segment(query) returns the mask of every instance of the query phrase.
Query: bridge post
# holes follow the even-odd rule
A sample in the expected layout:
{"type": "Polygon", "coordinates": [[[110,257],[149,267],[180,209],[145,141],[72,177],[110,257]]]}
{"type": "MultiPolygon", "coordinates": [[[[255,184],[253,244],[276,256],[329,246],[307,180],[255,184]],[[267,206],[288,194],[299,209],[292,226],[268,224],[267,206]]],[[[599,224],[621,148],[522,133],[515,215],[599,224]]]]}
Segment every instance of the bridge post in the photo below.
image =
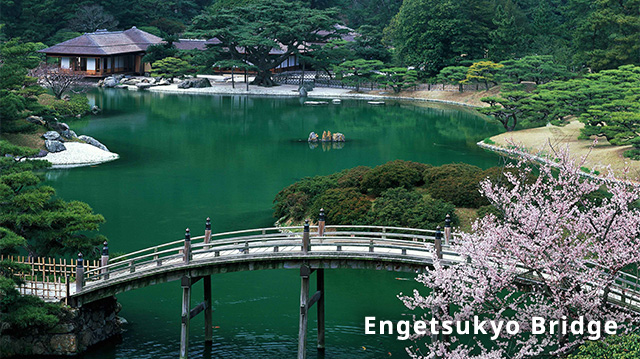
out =
{"type": "Polygon", "coordinates": [[[302,250],[303,254],[307,254],[310,248],[310,240],[309,223],[309,219],[305,220],[304,228],[302,242],[302,250]]]}
{"type": "Polygon", "coordinates": [[[437,225],[435,236],[435,245],[434,245],[436,257],[439,259],[443,259],[442,250],[442,236],[441,227],[437,225]]]}
{"type": "Polygon", "coordinates": [[[191,277],[187,276],[183,276],[181,280],[181,286],[183,290],[182,301],[182,313],[181,326],[180,349],[180,359],[186,359],[188,355],[188,348],[190,316],[191,283],[191,277]]]}
{"type": "MultiPolygon", "coordinates": [[[[311,271],[305,260],[300,269],[301,283],[300,306],[298,352],[298,359],[306,359],[306,354],[307,331],[308,319],[309,284],[309,278],[311,271]]],[[[309,249],[309,221],[305,220],[302,244],[302,250],[303,254],[307,254],[309,249]]]]}
{"type": "Polygon", "coordinates": [[[211,275],[203,277],[204,291],[204,295],[205,307],[204,311],[205,319],[204,317],[205,331],[205,344],[211,344],[212,342],[213,329],[212,324],[212,302],[211,279],[211,275]]]}
{"type": "Polygon", "coordinates": [[[191,237],[189,228],[187,228],[185,234],[184,248],[183,253],[184,263],[187,264],[190,262],[191,252],[191,237]]]}
{"type": "Polygon", "coordinates": [[[324,274],[324,269],[320,268],[316,270],[317,290],[320,293],[320,297],[317,302],[317,319],[318,323],[317,332],[318,336],[317,343],[317,349],[321,351],[325,351],[325,302],[324,304],[325,297],[324,274]]]}
{"type": "MultiPolygon", "coordinates": [[[[207,244],[210,242],[211,236],[211,221],[210,217],[207,217],[205,227],[205,234],[204,243],[207,244]]],[[[207,250],[209,249],[209,246],[205,246],[204,249],[207,250]]]]}
{"type": "Polygon", "coordinates": [[[318,235],[319,237],[323,237],[324,236],[325,228],[325,215],[324,210],[322,207],[320,210],[318,222],[318,235]]]}
{"type": "Polygon", "coordinates": [[[448,245],[450,244],[451,234],[451,218],[450,214],[447,214],[445,219],[444,232],[445,240],[445,244],[448,245]]]}
{"type": "Polygon", "coordinates": [[[109,258],[108,245],[107,241],[104,241],[103,246],[101,260],[101,268],[102,266],[101,272],[103,275],[103,279],[106,279],[105,280],[109,278],[108,269],[109,268],[105,268],[108,264],[109,258]]]}
{"type": "Polygon", "coordinates": [[[76,270],[76,293],[82,291],[84,282],[84,272],[83,257],[82,253],[78,253],[78,256],[76,270]]]}

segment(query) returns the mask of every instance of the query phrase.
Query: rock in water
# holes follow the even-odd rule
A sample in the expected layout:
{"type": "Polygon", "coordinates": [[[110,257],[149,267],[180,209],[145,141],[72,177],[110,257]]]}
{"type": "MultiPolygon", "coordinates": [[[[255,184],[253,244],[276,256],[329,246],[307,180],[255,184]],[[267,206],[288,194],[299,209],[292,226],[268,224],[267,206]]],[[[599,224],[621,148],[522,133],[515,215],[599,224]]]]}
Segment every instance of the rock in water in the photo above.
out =
{"type": "Polygon", "coordinates": [[[211,87],[211,85],[208,79],[204,78],[193,78],[191,79],[187,79],[180,83],[177,87],[182,89],[195,88],[200,88],[211,87]]]}
{"type": "Polygon", "coordinates": [[[45,146],[49,152],[50,152],[54,153],[64,151],[66,150],[66,148],[62,142],[55,140],[45,140],[45,146]]]}
{"type": "Polygon", "coordinates": [[[109,151],[107,147],[95,139],[89,136],[83,135],[78,136],[78,138],[86,143],[101,149],[101,150],[108,151],[109,151]]]}
{"type": "Polygon", "coordinates": [[[59,133],[55,131],[49,131],[45,133],[41,136],[47,140],[54,141],[61,141],[61,137],[59,133]]]}
{"type": "Polygon", "coordinates": [[[334,133],[332,137],[332,141],[335,142],[345,142],[345,136],[341,133],[334,133]]]}
{"type": "Polygon", "coordinates": [[[94,105],[91,109],[91,111],[94,115],[100,113],[102,111],[98,106],[94,105]]]}
{"type": "Polygon", "coordinates": [[[306,89],[304,89],[306,88],[301,86],[299,89],[299,93],[300,97],[307,97],[308,93],[306,89]]]}
{"type": "Polygon", "coordinates": [[[318,140],[318,136],[315,132],[311,132],[309,135],[308,140],[308,142],[317,142],[318,140]]]}

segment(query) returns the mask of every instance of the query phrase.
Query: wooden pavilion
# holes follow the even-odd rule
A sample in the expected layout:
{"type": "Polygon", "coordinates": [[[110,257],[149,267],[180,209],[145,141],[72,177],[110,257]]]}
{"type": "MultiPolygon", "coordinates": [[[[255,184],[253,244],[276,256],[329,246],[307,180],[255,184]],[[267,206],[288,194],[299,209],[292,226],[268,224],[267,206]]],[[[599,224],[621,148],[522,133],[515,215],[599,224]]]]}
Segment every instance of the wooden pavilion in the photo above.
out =
{"type": "Polygon", "coordinates": [[[145,54],[147,48],[151,45],[162,43],[163,40],[159,37],[138,29],[135,26],[127,30],[121,31],[114,31],[98,30],[92,33],[86,33],[80,36],[39,51],[46,54],[47,58],[56,58],[60,67],[82,73],[88,77],[103,77],[115,74],[142,74],[150,70],[149,64],[143,63],[142,58],[145,54]]]}

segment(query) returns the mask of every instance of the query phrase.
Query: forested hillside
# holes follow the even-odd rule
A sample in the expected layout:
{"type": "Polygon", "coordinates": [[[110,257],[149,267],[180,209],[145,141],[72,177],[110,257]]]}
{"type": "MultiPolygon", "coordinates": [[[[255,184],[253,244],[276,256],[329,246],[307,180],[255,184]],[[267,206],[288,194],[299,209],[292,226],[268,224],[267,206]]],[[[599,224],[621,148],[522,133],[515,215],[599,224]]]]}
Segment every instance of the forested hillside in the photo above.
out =
{"type": "MultiPolygon", "coordinates": [[[[587,69],[594,71],[616,68],[621,65],[640,63],[640,2],[631,0],[406,0],[312,0],[303,2],[313,8],[324,9],[332,7],[339,8],[339,20],[366,35],[369,45],[383,43],[392,50],[395,65],[414,66],[424,71],[425,76],[433,76],[442,68],[453,65],[470,65],[474,60],[487,59],[495,62],[532,55],[550,55],[558,62],[577,72],[587,69]]],[[[180,34],[189,29],[193,18],[208,8],[228,8],[252,0],[141,0],[133,1],[111,0],[88,1],[36,0],[0,0],[0,19],[4,39],[20,37],[22,41],[41,42],[50,45],[98,28],[113,30],[138,27],[161,36],[180,34]]]]}

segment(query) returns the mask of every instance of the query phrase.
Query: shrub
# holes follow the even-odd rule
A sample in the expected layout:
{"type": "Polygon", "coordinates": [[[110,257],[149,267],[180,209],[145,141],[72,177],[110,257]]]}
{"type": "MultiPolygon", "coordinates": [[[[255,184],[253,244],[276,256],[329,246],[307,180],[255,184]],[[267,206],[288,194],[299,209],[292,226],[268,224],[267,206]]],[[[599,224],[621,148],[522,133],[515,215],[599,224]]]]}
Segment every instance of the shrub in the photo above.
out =
{"type": "Polygon", "coordinates": [[[53,113],[54,116],[61,117],[75,117],[78,115],[86,115],[90,110],[90,106],[86,97],[86,96],[78,94],[74,94],[70,96],[69,100],[60,100],[49,94],[43,94],[38,97],[38,102],[45,107],[41,112],[47,112],[47,114],[53,113]],[[51,109],[49,111],[45,108],[51,109]]]}
{"type": "Polygon", "coordinates": [[[339,186],[343,188],[353,187],[360,188],[365,174],[372,170],[370,167],[363,166],[359,166],[354,168],[346,170],[340,173],[341,175],[337,180],[339,186]]]}
{"type": "Polygon", "coordinates": [[[369,193],[377,197],[386,190],[391,188],[402,187],[409,189],[422,184],[422,174],[425,169],[432,166],[414,162],[399,160],[395,160],[376,167],[364,174],[361,186],[362,193],[369,193]]]}
{"type": "Polygon", "coordinates": [[[337,189],[329,189],[317,198],[309,214],[314,218],[319,212],[320,208],[324,208],[325,212],[325,219],[328,224],[366,224],[368,212],[371,208],[372,202],[364,195],[354,188],[339,188],[337,189]]]}
{"type": "Polygon", "coordinates": [[[455,209],[453,205],[444,201],[423,196],[414,191],[410,191],[401,187],[390,189],[382,193],[380,197],[375,200],[373,207],[369,214],[370,223],[374,225],[407,227],[429,229],[435,229],[437,225],[444,225],[444,220],[447,214],[451,214],[452,224],[457,225],[458,219],[455,213],[455,209]]]}
{"type": "Polygon", "coordinates": [[[424,177],[425,187],[431,196],[435,198],[450,202],[457,206],[477,208],[488,203],[479,192],[478,181],[483,178],[483,170],[478,167],[462,163],[457,163],[428,168],[424,172],[424,177]]]}
{"type": "Polygon", "coordinates": [[[496,143],[492,140],[490,139],[492,138],[485,138],[483,141],[484,144],[487,144],[492,145],[496,143]]]}
{"type": "Polygon", "coordinates": [[[297,182],[285,188],[277,194],[274,203],[274,217],[279,218],[290,219],[295,221],[299,221],[303,219],[309,207],[313,204],[317,197],[329,189],[338,187],[337,178],[338,174],[327,176],[320,176],[304,178],[297,182]]]}
{"type": "Polygon", "coordinates": [[[598,359],[605,358],[628,359],[640,358],[640,336],[636,334],[630,334],[628,335],[620,335],[610,336],[603,340],[597,341],[590,341],[582,345],[577,349],[576,353],[568,356],[568,359],[598,359]]]}

